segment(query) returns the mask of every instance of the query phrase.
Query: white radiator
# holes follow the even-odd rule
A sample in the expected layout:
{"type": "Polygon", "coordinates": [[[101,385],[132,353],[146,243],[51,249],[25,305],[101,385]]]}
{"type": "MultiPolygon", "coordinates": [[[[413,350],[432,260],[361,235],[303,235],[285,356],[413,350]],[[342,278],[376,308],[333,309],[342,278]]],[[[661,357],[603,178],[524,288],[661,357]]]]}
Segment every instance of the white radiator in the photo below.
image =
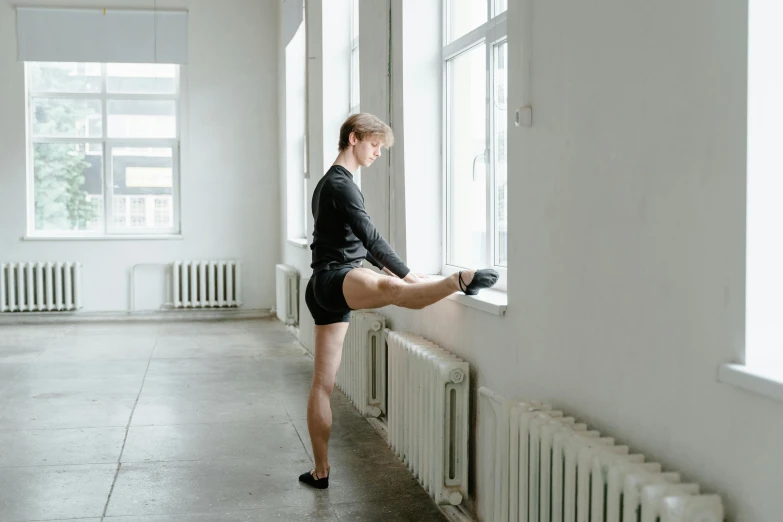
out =
{"type": "Polygon", "coordinates": [[[298,324],[299,294],[299,289],[300,273],[293,267],[279,263],[276,267],[276,313],[279,320],[285,324],[290,325],[298,324]]]}
{"type": "Polygon", "coordinates": [[[242,305],[241,294],[241,262],[236,260],[220,261],[201,260],[197,261],[176,261],[172,263],[172,303],[174,308],[205,308],[238,307],[242,305]]]}
{"type": "Polygon", "coordinates": [[[30,262],[26,263],[0,263],[0,312],[51,311],[74,311],[81,308],[81,264],[69,262],[30,262]]]}
{"type": "Polygon", "coordinates": [[[391,331],[387,333],[389,377],[389,397],[388,428],[390,445],[438,504],[459,505],[468,493],[468,410],[470,378],[468,363],[421,337],[391,331]]]}
{"type": "Polygon", "coordinates": [[[482,387],[479,391],[479,479],[481,486],[481,497],[478,502],[479,515],[484,522],[547,522],[551,521],[600,522],[723,522],[723,509],[720,497],[713,495],[700,495],[698,484],[682,484],[678,473],[663,472],[660,463],[646,463],[643,455],[629,453],[628,447],[615,445],[613,440],[544,405],[532,403],[512,403],[482,387]]]}
{"type": "Polygon", "coordinates": [[[342,359],[336,378],[336,384],[345,394],[365,417],[379,417],[386,412],[386,343],[384,338],[385,320],[383,316],[370,312],[356,311],[351,313],[349,328],[344,343],[342,359]]]}

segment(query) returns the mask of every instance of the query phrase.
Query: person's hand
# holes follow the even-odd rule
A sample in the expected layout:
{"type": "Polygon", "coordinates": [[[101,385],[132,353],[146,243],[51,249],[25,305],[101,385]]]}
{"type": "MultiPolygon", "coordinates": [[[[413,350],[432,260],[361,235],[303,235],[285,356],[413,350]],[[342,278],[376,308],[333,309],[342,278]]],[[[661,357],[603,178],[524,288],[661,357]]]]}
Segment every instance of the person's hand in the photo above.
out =
{"type": "Polygon", "coordinates": [[[409,283],[416,283],[428,281],[429,277],[425,274],[410,272],[403,280],[409,283]]]}

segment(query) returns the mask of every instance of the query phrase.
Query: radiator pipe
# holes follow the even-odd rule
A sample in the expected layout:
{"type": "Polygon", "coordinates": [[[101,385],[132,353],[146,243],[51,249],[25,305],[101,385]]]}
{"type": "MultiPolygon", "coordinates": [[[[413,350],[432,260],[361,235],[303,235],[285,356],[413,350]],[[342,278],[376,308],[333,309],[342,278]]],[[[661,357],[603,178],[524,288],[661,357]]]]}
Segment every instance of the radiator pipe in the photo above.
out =
{"type": "MultiPolygon", "coordinates": [[[[136,312],[135,299],[135,275],[137,267],[168,267],[172,263],[140,263],[133,266],[132,269],[130,286],[131,284],[130,296],[131,294],[130,312],[136,312]]],[[[172,304],[167,302],[162,306],[169,306],[172,304]]]]}

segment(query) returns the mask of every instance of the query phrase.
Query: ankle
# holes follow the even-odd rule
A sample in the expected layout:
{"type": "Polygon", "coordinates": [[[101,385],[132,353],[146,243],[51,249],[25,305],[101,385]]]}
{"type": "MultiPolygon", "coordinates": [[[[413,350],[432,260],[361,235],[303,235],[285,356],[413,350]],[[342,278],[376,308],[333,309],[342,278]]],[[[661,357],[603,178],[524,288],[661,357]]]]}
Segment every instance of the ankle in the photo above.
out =
{"type": "Polygon", "coordinates": [[[455,274],[455,279],[457,287],[457,290],[461,291],[471,283],[474,277],[476,271],[472,269],[464,270],[455,274]],[[460,276],[464,286],[460,286],[460,276]]]}

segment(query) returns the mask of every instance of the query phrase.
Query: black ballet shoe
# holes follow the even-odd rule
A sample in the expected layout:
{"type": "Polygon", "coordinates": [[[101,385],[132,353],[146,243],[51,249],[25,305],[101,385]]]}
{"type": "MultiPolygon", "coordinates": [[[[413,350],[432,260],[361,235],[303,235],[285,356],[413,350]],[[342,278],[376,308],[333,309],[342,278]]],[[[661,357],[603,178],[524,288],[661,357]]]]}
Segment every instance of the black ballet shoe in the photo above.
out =
{"type": "Polygon", "coordinates": [[[466,286],[462,278],[462,271],[459,272],[459,285],[461,290],[467,295],[477,295],[480,289],[491,287],[495,285],[499,277],[499,273],[492,269],[482,269],[476,271],[470,284],[466,286]]]}
{"type": "Polygon", "coordinates": [[[305,473],[299,476],[299,481],[317,489],[327,489],[329,477],[317,478],[317,475],[314,470],[313,471],[305,473]]]}

